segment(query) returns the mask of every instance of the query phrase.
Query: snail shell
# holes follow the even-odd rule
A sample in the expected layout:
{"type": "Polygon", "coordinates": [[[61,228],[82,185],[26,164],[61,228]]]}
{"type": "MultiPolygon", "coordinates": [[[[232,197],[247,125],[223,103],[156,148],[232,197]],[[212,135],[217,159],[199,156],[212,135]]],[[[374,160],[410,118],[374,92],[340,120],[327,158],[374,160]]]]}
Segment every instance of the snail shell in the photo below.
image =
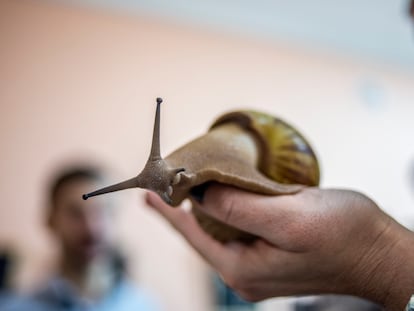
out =
{"type": "MultiPolygon", "coordinates": [[[[315,186],[319,184],[320,174],[318,162],[315,154],[310,145],[300,133],[284,121],[261,112],[253,111],[238,111],[225,114],[218,118],[211,127],[209,132],[197,139],[187,144],[171,154],[164,160],[172,167],[185,167],[185,172],[181,173],[182,182],[174,188],[172,199],[173,205],[178,204],[187,196],[190,189],[197,190],[198,194],[203,192],[210,181],[214,181],[237,187],[252,192],[269,195],[292,194],[298,192],[305,186],[315,186]]],[[[256,239],[251,235],[222,223],[206,215],[195,207],[193,212],[203,229],[220,241],[239,240],[247,242],[256,239]]]]}
{"type": "Polygon", "coordinates": [[[238,112],[228,113],[222,116],[212,124],[212,129],[223,124],[232,122],[236,123],[243,128],[253,134],[260,148],[260,159],[258,163],[258,169],[269,178],[280,183],[287,184],[298,184],[310,186],[318,186],[320,179],[320,171],[318,161],[314,152],[307,141],[298,131],[288,124],[280,119],[271,116],[265,113],[254,111],[236,111],[238,112]]]}

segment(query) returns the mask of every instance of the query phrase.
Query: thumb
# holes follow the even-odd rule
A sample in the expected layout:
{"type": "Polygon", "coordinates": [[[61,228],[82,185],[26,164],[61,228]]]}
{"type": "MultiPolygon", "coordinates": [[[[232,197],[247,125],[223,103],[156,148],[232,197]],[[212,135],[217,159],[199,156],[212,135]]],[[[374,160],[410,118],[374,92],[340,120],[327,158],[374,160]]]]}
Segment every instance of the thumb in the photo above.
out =
{"type": "Polygon", "coordinates": [[[266,239],[270,232],[275,231],[275,228],[282,229],[292,222],[297,214],[295,207],[298,205],[297,200],[294,196],[290,195],[271,196],[252,193],[232,187],[220,184],[213,184],[206,190],[202,203],[196,207],[201,211],[218,220],[239,229],[266,239]]]}

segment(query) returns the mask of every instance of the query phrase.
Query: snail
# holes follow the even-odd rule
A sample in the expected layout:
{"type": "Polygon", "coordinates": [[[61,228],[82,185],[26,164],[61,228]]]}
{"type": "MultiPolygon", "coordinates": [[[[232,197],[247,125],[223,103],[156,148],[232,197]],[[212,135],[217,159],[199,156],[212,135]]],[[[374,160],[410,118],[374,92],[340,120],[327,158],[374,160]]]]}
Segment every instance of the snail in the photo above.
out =
{"type": "MultiPolygon", "coordinates": [[[[102,194],[135,187],[143,188],[155,191],[168,205],[177,206],[187,197],[193,202],[202,200],[203,194],[211,181],[229,185],[259,194],[270,195],[293,194],[308,186],[318,186],[320,177],[319,164],[314,152],[309,144],[301,134],[291,126],[282,120],[261,112],[253,111],[236,111],[227,113],[218,118],[212,125],[207,133],[197,138],[178,149],[163,159],[160,153],[160,107],[162,102],[162,98],[157,98],[157,103],[151,150],[148,160],[142,172],[133,178],[83,195],[83,199],[102,194]]],[[[246,242],[254,241],[257,237],[220,222],[204,214],[193,205],[192,211],[202,228],[219,241],[224,242],[235,240],[246,242]]]]}

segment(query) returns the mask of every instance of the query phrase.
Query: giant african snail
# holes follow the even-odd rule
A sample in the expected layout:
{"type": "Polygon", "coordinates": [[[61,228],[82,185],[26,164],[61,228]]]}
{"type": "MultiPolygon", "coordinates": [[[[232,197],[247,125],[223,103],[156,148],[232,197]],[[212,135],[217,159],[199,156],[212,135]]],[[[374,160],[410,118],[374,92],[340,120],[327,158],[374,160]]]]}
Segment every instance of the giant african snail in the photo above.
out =
{"type": "MultiPolygon", "coordinates": [[[[209,182],[217,182],[234,186],[249,191],[266,195],[294,194],[306,186],[316,186],[319,182],[319,165],[313,150],[301,134],[288,124],[281,120],[260,112],[252,111],[237,111],[224,114],[215,121],[208,132],[202,136],[190,142],[163,159],[160,154],[159,130],[160,124],[160,105],[163,99],[157,98],[157,104],[151,151],[149,158],[142,172],[136,177],[114,185],[106,187],[83,196],[84,199],[97,195],[129,188],[139,187],[151,190],[159,194],[165,202],[173,206],[177,206],[186,198],[199,201],[209,182]]],[[[252,241],[256,237],[219,222],[205,215],[198,208],[193,208],[193,212],[201,226],[214,237],[223,242],[233,240],[252,241]]]]}

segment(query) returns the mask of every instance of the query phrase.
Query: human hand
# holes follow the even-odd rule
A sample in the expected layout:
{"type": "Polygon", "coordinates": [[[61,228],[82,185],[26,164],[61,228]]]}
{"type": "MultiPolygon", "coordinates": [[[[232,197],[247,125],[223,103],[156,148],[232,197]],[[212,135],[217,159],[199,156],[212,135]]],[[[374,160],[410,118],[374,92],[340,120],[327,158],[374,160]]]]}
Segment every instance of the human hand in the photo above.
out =
{"type": "Polygon", "coordinates": [[[374,202],[359,193],[343,190],[324,190],[316,188],[307,188],[295,195],[267,196],[254,194],[222,185],[211,185],[205,194],[202,205],[196,204],[195,208],[225,223],[260,237],[255,243],[248,245],[235,242],[223,244],[215,240],[202,230],[191,213],[169,207],[156,194],[148,193],[146,201],[165,217],[216,270],[227,284],[234,289],[245,299],[255,301],[277,296],[329,293],[354,295],[370,299],[392,310],[402,310],[414,290],[414,269],[408,258],[414,258],[412,234],[379,209],[374,202]]]}

